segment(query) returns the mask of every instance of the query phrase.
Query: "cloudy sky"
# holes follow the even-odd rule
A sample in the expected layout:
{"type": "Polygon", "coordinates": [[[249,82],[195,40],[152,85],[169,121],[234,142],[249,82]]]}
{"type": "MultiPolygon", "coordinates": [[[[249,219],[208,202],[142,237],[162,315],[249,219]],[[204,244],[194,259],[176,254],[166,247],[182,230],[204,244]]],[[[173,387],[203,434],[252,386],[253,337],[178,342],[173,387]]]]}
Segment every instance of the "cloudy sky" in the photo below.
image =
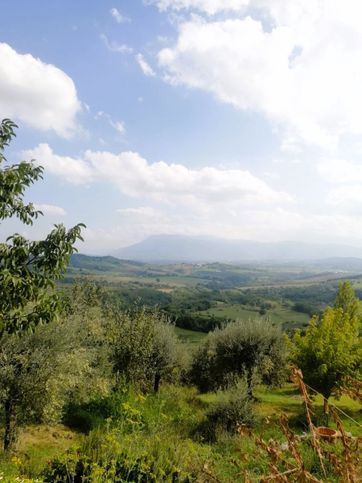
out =
{"type": "Polygon", "coordinates": [[[28,192],[28,196],[45,214],[32,229],[20,227],[13,221],[0,225],[1,237],[16,229],[32,237],[42,237],[53,224],[61,222],[69,226],[81,221],[87,225],[82,252],[106,253],[154,234],[206,235],[264,241],[293,240],[315,242],[336,242],[359,246],[362,240],[362,3],[358,0],[34,0],[14,0],[4,3],[0,20],[0,118],[9,117],[20,125],[17,138],[7,151],[9,161],[34,159],[45,168],[45,177],[28,192]]]}

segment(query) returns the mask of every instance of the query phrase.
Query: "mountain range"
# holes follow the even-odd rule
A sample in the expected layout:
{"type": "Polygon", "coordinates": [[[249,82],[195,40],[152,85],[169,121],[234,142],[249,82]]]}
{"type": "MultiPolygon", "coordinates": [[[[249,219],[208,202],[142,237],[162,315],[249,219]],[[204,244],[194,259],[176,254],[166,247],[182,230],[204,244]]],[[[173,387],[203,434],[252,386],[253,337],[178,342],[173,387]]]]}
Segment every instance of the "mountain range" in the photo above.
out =
{"type": "Polygon", "coordinates": [[[172,262],[229,262],[233,263],[251,261],[256,262],[260,261],[267,262],[287,262],[321,260],[335,258],[362,258],[362,247],[354,247],[346,245],[330,244],[318,244],[288,241],[278,242],[261,242],[242,240],[231,240],[219,238],[172,235],[155,235],[133,245],[114,251],[112,255],[121,259],[163,263],[172,262]]]}

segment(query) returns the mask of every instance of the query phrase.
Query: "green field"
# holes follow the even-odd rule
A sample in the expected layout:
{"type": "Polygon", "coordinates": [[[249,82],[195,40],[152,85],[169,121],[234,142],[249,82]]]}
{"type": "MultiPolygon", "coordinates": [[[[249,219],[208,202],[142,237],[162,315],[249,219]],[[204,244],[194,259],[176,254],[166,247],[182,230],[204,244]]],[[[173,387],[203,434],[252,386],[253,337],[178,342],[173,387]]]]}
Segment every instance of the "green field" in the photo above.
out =
{"type": "Polygon", "coordinates": [[[176,334],[177,334],[181,341],[193,347],[197,347],[197,346],[206,336],[206,334],[202,332],[194,331],[189,330],[177,327],[175,327],[176,334]]]}
{"type": "MultiPolygon", "coordinates": [[[[283,326],[285,325],[289,327],[299,326],[303,326],[307,325],[310,318],[309,315],[299,312],[277,305],[276,307],[269,310],[263,316],[268,317],[274,322],[283,326]]],[[[219,304],[218,306],[199,313],[202,314],[210,314],[210,315],[226,317],[235,320],[255,319],[261,316],[258,309],[250,309],[245,308],[241,305],[232,304],[230,305],[219,304]]]]}

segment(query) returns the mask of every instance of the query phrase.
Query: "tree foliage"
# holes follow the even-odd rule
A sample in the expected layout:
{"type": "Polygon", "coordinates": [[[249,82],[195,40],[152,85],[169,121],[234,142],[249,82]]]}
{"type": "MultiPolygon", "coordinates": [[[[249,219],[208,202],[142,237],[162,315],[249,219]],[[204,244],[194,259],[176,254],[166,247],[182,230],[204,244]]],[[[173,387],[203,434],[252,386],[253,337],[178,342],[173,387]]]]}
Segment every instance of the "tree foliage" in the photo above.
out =
{"type": "MultiPolygon", "coordinates": [[[[62,224],[56,225],[44,240],[36,241],[30,241],[17,233],[0,243],[0,335],[4,332],[8,333],[21,332],[35,327],[40,323],[46,323],[52,320],[58,309],[58,299],[52,291],[55,281],[61,277],[67,267],[70,255],[75,251],[74,245],[77,240],[81,239],[81,229],[85,225],[79,224],[68,230],[62,224]]],[[[1,122],[0,129],[0,221],[16,216],[23,224],[32,225],[34,220],[43,213],[35,209],[33,203],[25,203],[24,198],[26,189],[35,182],[42,178],[43,168],[31,162],[22,161],[17,164],[8,164],[3,152],[15,135],[16,126],[11,120],[6,119],[1,122]]]]}
{"type": "Polygon", "coordinates": [[[69,318],[65,321],[53,321],[48,324],[39,326],[33,331],[24,333],[21,337],[17,334],[3,334],[1,341],[0,360],[0,403],[4,408],[5,423],[4,442],[4,448],[9,450],[16,439],[17,426],[19,422],[53,422],[60,418],[64,404],[70,397],[73,401],[78,399],[82,400],[91,397],[92,393],[106,391],[108,387],[106,370],[104,365],[100,365],[99,356],[92,327],[91,320],[86,321],[78,316],[69,318]]]}
{"type": "Polygon", "coordinates": [[[151,384],[157,393],[161,378],[171,377],[178,365],[179,355],[179,343],[173,327],[166,319],[156,312],[140,309],[132,312],[116,312],[109,332],[113,365],[116,374],[123,376],[126,380],[140,386],[144,389],[149,389],[151,384]]]}
{"type": "Polygon", "coordinates": [[[284,379],[286,368],[286,360],[287,356],[285,343],[281,331],[268,320],[262,318],[253,320],[239,321],[228,324],[225,328],[216,330],[210,333],[194,356],[190,374],[192,380],[202,391],[213,390],[227,386],[231,379],[246,375],[250,396],[252,393],[252,387],[255,376],[261,377],[264,382],[270,384],[278,384],[284,379]]]}
{"type": "Polygon", "coordinates": [[[344,384],[348,377],[360,379],[362,375],[362,348],[360,334],[361,325],[359,300],[355,296],[353,290],[349,282],[340,284],[333,309],[327,306],[321,318],[316,316],[312,318],[304,336],[298,330],[293,339],[293,362],[302,370],[305,382],[324,396],[328,400],[332,393],[338,392],[344,384]]]}

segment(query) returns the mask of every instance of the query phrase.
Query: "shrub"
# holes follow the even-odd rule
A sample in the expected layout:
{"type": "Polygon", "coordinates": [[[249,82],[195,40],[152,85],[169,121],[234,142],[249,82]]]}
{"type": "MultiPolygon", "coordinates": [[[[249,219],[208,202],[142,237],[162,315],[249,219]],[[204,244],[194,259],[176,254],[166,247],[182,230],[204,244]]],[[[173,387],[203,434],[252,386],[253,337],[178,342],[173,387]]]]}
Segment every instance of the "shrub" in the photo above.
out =
{"type": "Polygon", "coordinates": [[[181,467],[183,462],[179,458],[178,449],[170,443],[163,443],[159,441],[152,441],[152,447],[145,444],[135,449],[130,441],[126,441],[116,432],[93,431],[86,439],[81,449],[69,452],[61,458],[57,458],[49,462],[42,475],[44,482],[60,482],[69,483],[78,482],[89,483],[97,481],[128,482],[147,482],[151,483],[162,482],[178,482],[188,483],[195,479],[189,472],[181,467]]]}
{"type": "Polygon", "coordinates": [[[215,441],[217,432],[221,430],[235,433],[240,425],[252,426],[255,422],[255,415],[252,402],[249,396],[246,382],[242,380],[227,390],[218,392],[216,401],[212,403],[206,413],[206,420],[203,424],[203,431],[205,438],[215,441]]]}

